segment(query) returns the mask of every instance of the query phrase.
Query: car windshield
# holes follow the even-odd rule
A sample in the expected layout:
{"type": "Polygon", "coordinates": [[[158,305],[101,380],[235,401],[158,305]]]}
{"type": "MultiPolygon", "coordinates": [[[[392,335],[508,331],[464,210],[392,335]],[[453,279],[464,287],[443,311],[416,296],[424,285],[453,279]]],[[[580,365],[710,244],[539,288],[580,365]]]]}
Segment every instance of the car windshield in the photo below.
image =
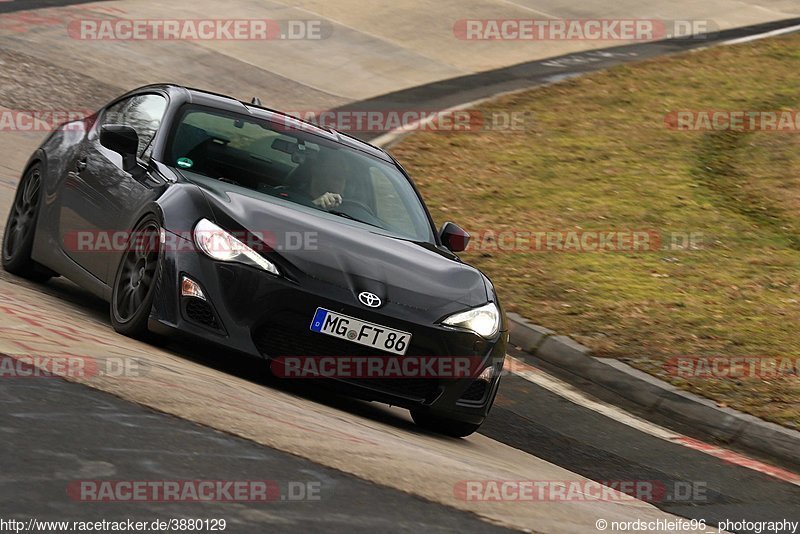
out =
{"type": "Polygon", "coordinates": [[[367,225],[372,229],[414,241],[433,242],[432,232],[427,215],[416,192],[401,171],[394,165],[360,151],[288,125],[223,111],[189,106],[184,109],[168,143],[167,164],[212,178],[231,186],[231,190],[242,187],[270,197],[312,208],[367,225]]]}

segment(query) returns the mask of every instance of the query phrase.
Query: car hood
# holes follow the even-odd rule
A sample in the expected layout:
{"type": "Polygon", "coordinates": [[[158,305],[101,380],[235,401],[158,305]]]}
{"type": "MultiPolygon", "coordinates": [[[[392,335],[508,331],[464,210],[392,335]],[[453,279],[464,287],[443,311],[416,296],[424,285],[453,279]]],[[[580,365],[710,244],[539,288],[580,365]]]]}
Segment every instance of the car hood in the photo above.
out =
{"type": "Polygon", "coordinates": [[[379,296],[385,305],[401,306],[409,311],[422,310],[443,315],[486,303],[488,299],[487,287],[481,272],[438,250],[432,244],[422,244],[382,234],[359,223],[270,197],[244,189],[233,188],[210,179],[193,180],[204,193],[214,214],[215,222],[223,228],[232,229],[238,226],[256,235],[273,236],[268,240],[278,257],[276,263],[299,281],[327,284],[346,292],[354,299],[365,290],[379,296]]]}

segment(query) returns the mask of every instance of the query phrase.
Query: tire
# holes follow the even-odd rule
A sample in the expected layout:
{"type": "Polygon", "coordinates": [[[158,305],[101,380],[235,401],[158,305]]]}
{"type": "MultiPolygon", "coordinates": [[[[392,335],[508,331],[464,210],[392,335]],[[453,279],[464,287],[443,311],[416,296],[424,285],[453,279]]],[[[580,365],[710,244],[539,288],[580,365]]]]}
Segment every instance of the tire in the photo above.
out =
{"type": "Polygon", "coordinates": [[[426,430],[445,435],[459,438],[466,437],[477,431],[480,427],[481,423],[476,424],[459,421],[433,415],[425,411],[417,410],[411,410],[411,415],[416,425],[426,430]]]}
{"type": "Polygon", "coordinates": [[[114,277],[110,310],[110,317],[113,328],[119,333],[129,337],[149,340],[150,336],[147,325],[161,271],[160,242],[160,223],[154,215],[148,215],[139,222],[132,234],[114,277]]]}
{"type": "Polygon", "coordinates": [[[33,261],[31,256],[41,201],[42,178],[40,165],[37,163],[30,167],[23,176],[18,186],[5,228],[2,249],[2,266],[8,272],[27,279],[39,282],[43,282],[51,278],[54,273],[33,261]]]}

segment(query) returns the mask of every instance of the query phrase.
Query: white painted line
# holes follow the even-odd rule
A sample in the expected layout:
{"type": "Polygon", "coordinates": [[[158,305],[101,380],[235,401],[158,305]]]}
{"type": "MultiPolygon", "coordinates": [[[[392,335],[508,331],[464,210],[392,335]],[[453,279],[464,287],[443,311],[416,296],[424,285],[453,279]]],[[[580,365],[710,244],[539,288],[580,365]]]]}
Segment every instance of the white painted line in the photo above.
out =
{"type": "Polygon", "coordinates": [[[578,405],[589,409],[638,430],[663,439],[672,440],[680,437],[680,435],[636,416],[618,407],[595,400],[587,396],[577,388],[515,358],[508,356],[506,361],[510,360],[511,364],[508,368],[512,373],[568,400],[578,405]]]}
{"type": "Polygon", "coordinates": [[[754,470],[793,484],[800,486],[800,475],[765,463],[735,452],[691,438],[640,418],[620,408],[589,397],[575,387],[552,376],[539,369],[511,356],[507,356],[505,369],[518,376],[578,405],[652,436],[702,452],[736,465],[754,470]]]}
{"type": "Polygon", "coordinates": [[[551,19],[561,19],[561,17],[539,10],[529,7],[525,5],[514,2],[510,0],[499,0],[499,1],[507,4],[512,5],[521,9],[527,11],[542,15],[551,19]]]}
{"type": "Polygon", "coordinates": [[[747,36],[735,39],[724,41],[721,45],[725,46],[739,44],[758,40],[777,36],[800,31],[800,25],[796,25],[789,27],[775,30],[751,36],[747,36]]]}

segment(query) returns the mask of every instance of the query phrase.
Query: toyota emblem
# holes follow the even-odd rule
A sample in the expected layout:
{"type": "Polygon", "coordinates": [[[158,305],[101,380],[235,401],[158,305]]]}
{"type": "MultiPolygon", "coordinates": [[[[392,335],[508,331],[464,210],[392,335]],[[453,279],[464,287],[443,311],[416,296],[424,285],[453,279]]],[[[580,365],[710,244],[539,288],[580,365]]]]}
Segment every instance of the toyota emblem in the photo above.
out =
{"type": "Polygon", "coordinates": [[[382,302],[380,298],[376,295],[372,293],[368,292],[361,292],[358,296],[359,301],[366,306],[372,308],[376,308],[381,306],[382,302]]]}

